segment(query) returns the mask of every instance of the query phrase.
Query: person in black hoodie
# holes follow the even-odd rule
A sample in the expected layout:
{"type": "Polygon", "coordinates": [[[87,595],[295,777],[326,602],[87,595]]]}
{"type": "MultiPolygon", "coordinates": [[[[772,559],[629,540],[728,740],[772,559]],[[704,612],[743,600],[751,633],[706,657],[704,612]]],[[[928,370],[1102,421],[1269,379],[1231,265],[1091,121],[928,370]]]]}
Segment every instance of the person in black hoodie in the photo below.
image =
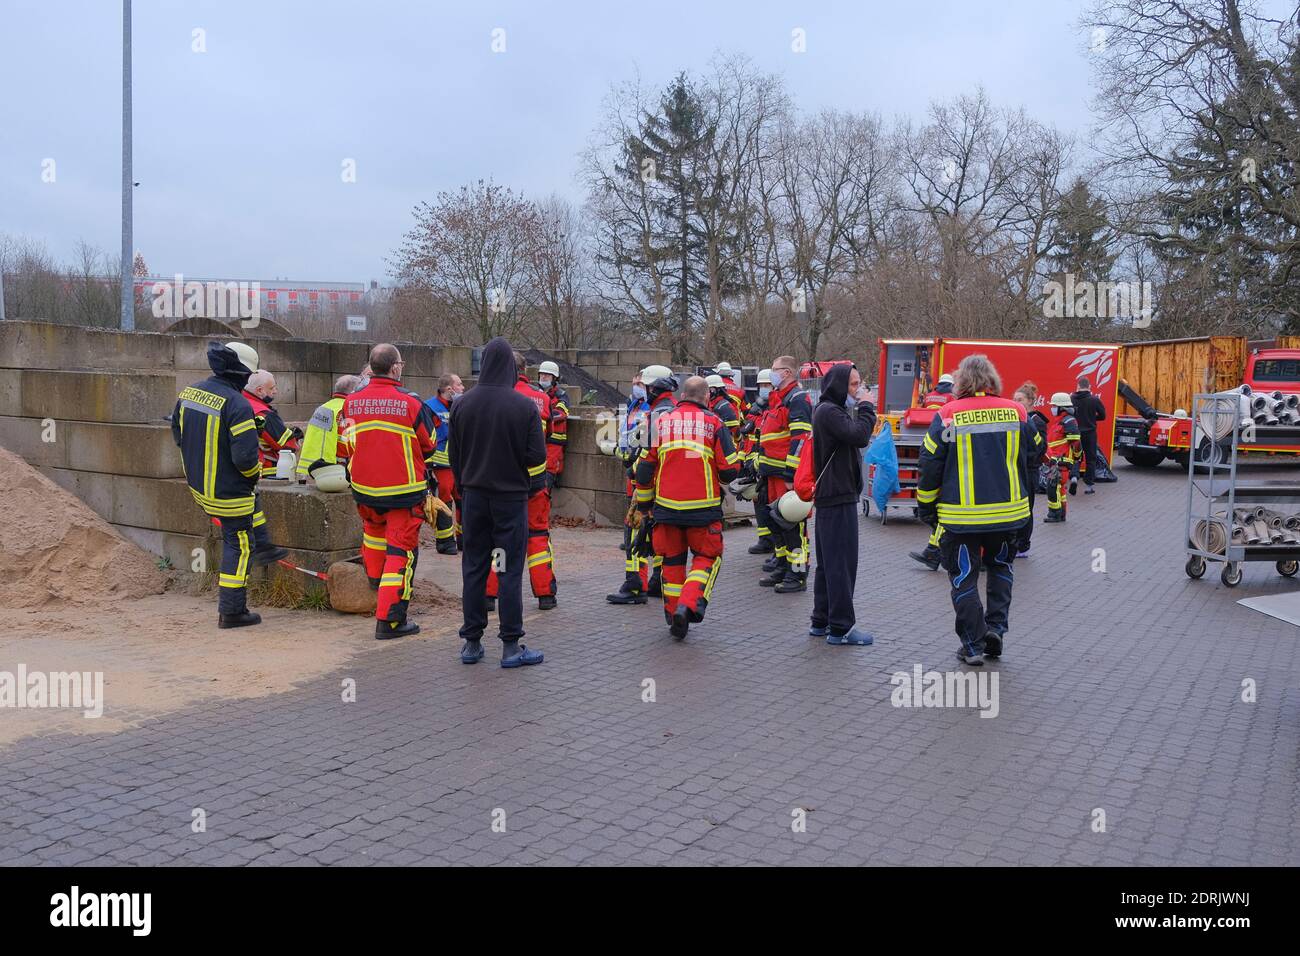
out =
{"type": "Polygon", "coordinates": [[[1074,403],[1074,416],[1080,428],[1080,440],[1084,456],[1084,465],[1081,476],[1085,485],[1085,494],[1095,493],[1094,483],[1097,470],[1098,446],[1097,439],[1097,424],[1106,419],[1106,410],[1104,404],[1090,389],[1090,381],[1085,375],[1077,379],[1078,390],[1071,395],[1074,403]]]}
{"type": "Polygon", "coordinates": [[[821,396],[812,418],[812,436],[815,519],[814,535],[816,566],[810,636],[824,636],[829,645],[870,645],[873,636],[857,628],[853,600],[858,560],[858,505],[862,484],[862,452],[874,433],[877,416],[856,366],[845,364],[832,367],[823,380],[821,396]]]}
{"type": "Polygon", "coordinates": [[[207,358],[214,375],[182,390],[171,417],[172,436],[181,453],[183,470],[192,496],[206,514],[220,522],[223,544],[218,581],[219,628],[244,627],[260,623],[261,616],[247,609],[246,583],[250,564],[266,565],[287,556],[288,551],[271,543],[255,490],[260,472],[258,433],[263,427],[242,391],[258,364],[257,351],[242,342],[209,342],[207,358]]]}
{"type": "Polygon", "coordinates": [[[486,586],[495,551],[503,556],[498,571],[499,635],[503,643],[502,668],[543,663],[543,654],[522,644],[522,574],[526,561],[528,496],[546,484],[546,446],[537,405],[515,390],[517,374],[513,348],[507,340],[498,336],[485,345],[477,384],[454,403],[451,412],[447,451],[455,485],[460,489],[464,554],[462,561],[463,594],[462,663],[473,664],[485,655],[480,641],[487,624],[486,586]]]}

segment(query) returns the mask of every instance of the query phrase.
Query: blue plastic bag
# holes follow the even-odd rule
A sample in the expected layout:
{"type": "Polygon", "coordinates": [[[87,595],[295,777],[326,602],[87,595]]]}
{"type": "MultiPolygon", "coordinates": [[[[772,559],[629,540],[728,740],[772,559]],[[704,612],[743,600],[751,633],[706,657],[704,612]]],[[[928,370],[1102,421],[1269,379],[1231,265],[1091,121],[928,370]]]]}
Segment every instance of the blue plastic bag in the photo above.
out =
{"type": "Polygon", "coordinates": [[[891,428],[886,425],[871,442],[863,459],[868,468],[875,466],[874,476],[870,486],[871,497],[882,514],[886,509],[889,497],[899,492],[901,488],[898,477],[898,459],[891,428]]]}

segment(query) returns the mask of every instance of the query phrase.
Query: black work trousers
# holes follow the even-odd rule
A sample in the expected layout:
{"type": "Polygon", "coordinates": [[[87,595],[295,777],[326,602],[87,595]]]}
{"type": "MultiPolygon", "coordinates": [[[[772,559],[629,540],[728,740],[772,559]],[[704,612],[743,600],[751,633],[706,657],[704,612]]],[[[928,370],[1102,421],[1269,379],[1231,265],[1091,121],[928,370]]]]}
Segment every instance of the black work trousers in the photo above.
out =
{"type": "Polygon", "coordinates": [[[462,492],[461,508],[464,547],[462,561],[462,583],[463,625],[459,633],[463,640],[480,640],[487,626],[486,591],[489,570],[496,570],[498,579],[497,608],[500,638],[504,641],[519,640],[524,634],[522,619],[522,577],[527,562],[526,551],[528,536],[526,496],[498,496],[466,488],[462,492]]]}
{"type": "Polygon", "coordinates": [[[985,647],[985,635],[992,633],[1000,637],[1007,632],[1012,595],[1013,575],[1012,565],[1016,554],[1015,541],[1020,529],[979,533],[956,533],[951,526],[947,526],[941,544],[942,562],[950,577],[952,604],[956,615],[955,630],[965,653],[969,655],[983,654],[985,647]],[[987,572],[986,594],[987,608],[981,603],[978,585],[981,567],[987,572]]]}
{"type": "Polygon", "coordinates": [[[818,505],[814,513],[814,542],[816,566],[814,578],[814,593],[811,623],[813,627],[827,627],[833,635],[842,635],[852,629],[856,620],[853,599],[858,566],[858,506],[856,502],[833,505],[818,505]]]}

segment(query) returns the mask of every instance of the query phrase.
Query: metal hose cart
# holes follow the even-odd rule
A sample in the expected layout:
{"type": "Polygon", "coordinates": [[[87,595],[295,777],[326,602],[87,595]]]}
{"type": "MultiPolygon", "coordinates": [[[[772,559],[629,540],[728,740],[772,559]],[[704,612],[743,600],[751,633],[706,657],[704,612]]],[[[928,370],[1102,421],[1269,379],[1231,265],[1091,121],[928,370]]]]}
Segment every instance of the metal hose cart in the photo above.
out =
{"type": "MultiPolygon", "coordinates": [[[[1257,479],[1240,477],[1238,470],[1241,444],[1264,444],[1272,447],[1300,449],[1300,425],[1270,415],[1260,424],[1255,407],[1258,397],[1236,391],[1195,395],[1193,403],[1193,452],[1188,472],[1186,523],[1187,559],[1184,572],[1193,580],[1203,577],[1209,561],[1222,562],[1221,582],[1231,588],[1242,582],[1242,561],[1273,561],[1280,575],[1293,578],[1300,569],[1300,470],[1283,479],[1257,479]]],[[[1284,399],[1272,399],[1287,409],[1284,399]]]]}

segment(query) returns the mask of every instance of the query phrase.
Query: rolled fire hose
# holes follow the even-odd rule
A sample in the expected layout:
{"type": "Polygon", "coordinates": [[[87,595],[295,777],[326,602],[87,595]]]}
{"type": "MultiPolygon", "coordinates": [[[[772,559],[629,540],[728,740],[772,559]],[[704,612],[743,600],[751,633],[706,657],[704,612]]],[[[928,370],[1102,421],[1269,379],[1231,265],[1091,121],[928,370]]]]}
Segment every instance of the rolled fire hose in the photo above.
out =
{"type": "Polygon", "coordinates": [[[1257,412],[1263,412],[1268,406],[1268,398],[1262,395],[1257,395],[1252,398],[1251,405],[1252,411],[1257,412]]]}
{"type": "Polygon", "coordinates": [[[1196,547],[1200,550],[1215,554],[1223,554],[1226,549],[1226,536],[1224,526],[1221,521],[1201,519],[1194,525],[1192,538],[1196,547]]]}
{"type": "Polygon", "coordinates": [[[1291,409],[1296,409],[1300,408],[1300,395],[1292,393],[1287,395],[1284,400],[1287,407],[1291,409]]]}

